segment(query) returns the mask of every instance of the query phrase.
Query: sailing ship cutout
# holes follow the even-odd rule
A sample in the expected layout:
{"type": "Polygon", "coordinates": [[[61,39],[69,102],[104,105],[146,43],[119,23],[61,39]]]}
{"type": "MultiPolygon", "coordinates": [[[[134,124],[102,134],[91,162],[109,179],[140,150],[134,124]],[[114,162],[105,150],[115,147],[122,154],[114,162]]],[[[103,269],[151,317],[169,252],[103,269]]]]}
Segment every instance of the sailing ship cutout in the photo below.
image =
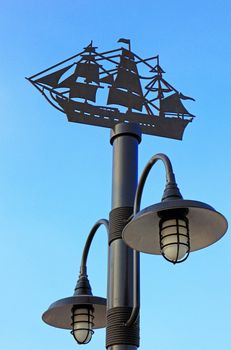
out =
{"type": "Polygon", "coordinates": [[[158,56],[143,59],[131,51],[130,40],[121,38],[118,42],[128,43],[128,48],[123,47],[102,53],[97,51],[92,42],[81,52],[27,79],[38,89],[51,105],[67,115],[68,121],[105,127],[112,128],[118,123],[138,123],[144,134],[148,134],[181,140],[186,126],[195,118],[184,106],[181,100],[195,100],[192,98],[184,95],[167,82],[163,76],[165,72],[160,65],[158,56]]]}

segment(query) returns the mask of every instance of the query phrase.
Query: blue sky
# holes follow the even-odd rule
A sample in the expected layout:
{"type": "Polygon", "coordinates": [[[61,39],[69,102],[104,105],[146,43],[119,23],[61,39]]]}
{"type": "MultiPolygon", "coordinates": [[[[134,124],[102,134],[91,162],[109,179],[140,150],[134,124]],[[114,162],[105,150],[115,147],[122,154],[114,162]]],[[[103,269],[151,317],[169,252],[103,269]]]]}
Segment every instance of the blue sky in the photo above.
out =
{"type": "MultiPolygon", "coordinates": [[[[42,97],[24,78],[74,54],[79,51],[91,41],[102,51],[116,48],[118,38],[126,37],[131,39],[133,50],[143,57],[159,54],[168,81],[186,94],[195,97],[196,103],[190,103],[190,111],[198,117],[187,128],[182,142],[144,135],[139,150],[139,173],[152,155],[159,152],[167,153],[172,161],[178,184],[185,198],[203,201],[213,206],[230,220],[230,128],[230,89],[231,59],[230,36],[231,5],[229,0],[201,1],[121,1],[61,1],[10,0],[1,2],[0,21],[1,62],[0,96],[1,102],[0,125],[0,213],[0,277],[1,284],[0,349],[47,350],[76,349],[76,345],[69,332],[46,326],[41,320],[41,315],[52,301],[71,295],[76,281],[82,249],[87,235],[91,227],[98,218],[107,217],[110,210],[112,149],[109,143],[109,130],[68,123],[65,116],[50,106],[42,97]]],[[[159,256],[141,255],[141,349],[175,350],[230,349],[230,260],[230,233],[216,244],[206,249],[193,253],[185,263],[174,267],[159,256]]],[[[89,275],[94,293],[100,296],[106,296],[107,246],[103,227],[96,238],[89,257],[89,275]]],[[[160,201],[164,184],[164,169],[159,163],[151,174],[144,193],[143,206],[160,201]]],[[[104,329],[96,332],[91,342],[85,349],[104,348],[104,329]]]]}

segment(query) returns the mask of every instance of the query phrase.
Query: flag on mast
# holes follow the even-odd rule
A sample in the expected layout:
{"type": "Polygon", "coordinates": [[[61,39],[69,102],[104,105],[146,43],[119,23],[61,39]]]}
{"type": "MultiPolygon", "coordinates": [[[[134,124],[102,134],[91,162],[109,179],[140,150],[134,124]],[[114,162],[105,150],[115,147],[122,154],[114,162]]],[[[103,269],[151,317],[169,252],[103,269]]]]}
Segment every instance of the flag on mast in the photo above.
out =
{"type": "Polygon", "coordinates": [[[122,42],[130,45],[130,39],[121,38],[116,42],[122,42]]]}
{"type": "Polygon", "coordinates": [[[129,50],[130,51],[131,51],[131,47],[130,40],[131,39],[121,38],[116,42],[120,42],[128,44],[129,50]]]}

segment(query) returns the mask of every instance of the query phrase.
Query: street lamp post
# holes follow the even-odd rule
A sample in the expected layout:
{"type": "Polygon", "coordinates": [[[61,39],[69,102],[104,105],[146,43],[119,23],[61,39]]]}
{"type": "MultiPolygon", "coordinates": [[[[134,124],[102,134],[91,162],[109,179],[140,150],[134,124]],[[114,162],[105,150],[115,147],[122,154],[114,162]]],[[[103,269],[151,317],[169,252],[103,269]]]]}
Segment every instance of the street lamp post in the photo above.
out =
{"type": "Polygon", "coordinates": [[[79,276],[73,296],[59,300],[52,304],[43,315],[43,319],[47,324],[70,330],[78,344],[86,344],[92,339],[93,329],[106,327],[106,349],[111,350],[136,350],[139,345],[140,276],[139,271],[139,252],[163,255],[165,259],[175,264],[184,261],[191,251],[203,248],[215,242],[223,236],[227,229],[227,220],[208,204],[190,200],[184,200],[177,186],[169,157],[163,154],[158,154],[152,157],[145,168],[137,186],[138,168],[138,146],[141,141],[141,134],[147,134],[181,140],[185,128],[194,116],[188,112],[180,100],[191,99],[179,92],[163,78],[164,72],[159,63],[159,55],[144,60],[131,51],[130,39],[121,39],[118,41],[128,44],[128,49],[122,48],[102,53],[98,52],[91,42],[82,52],[33,76],[28,79],[54,107],[67,115],[68,121],[111,128],[111,143],[113,147],[112,188],[112,209],[109,215],[109,221],[102,219],[96,222],[89,234],[83,253],[79,276]],[[93,296],[87,274],[87,258],[93,237],[100,225],[104,225],[108,233],[108,272],[107,299],[93,296]],[[166,185],[161,202],[140,210],[141,196],[146,179],[153,165],[160,160],[164,163],[166,172],[166,185]],[[96,91],[106,83],[109,89],[107,105],[119,105],[128,110],[88,103],[96,100],[96,91]],[[153,74],[150,78],[139,76],[137,65],[141,63],[153,74]],[[150,79],[145,88],[147,92],[143,94],[140,79],[150,79]],[[157,92],[157,98],[150,98],[149,93],[157,92]],[[114,64],[114,68],[109,69],[108,64],[114,64]],[[106,68],[102,64],[105,60],[107,64],[106,68]],[[156,65],[150,64],[153,59],[156,65]],[[62,65],[70,63],[67,67],[62,65]]]}
{"type": "MultiPolygon", "coordinates": [[[[139,322],[138,318],[129,328],[125,325],[131,313],[133,305],[134,266],[133,255],[133,250],[126,245],[122,239],[122,231],[131,216],[133,212],[133,205],[137,186],[138,166],[138,145],[141,140],[141,133],[139,127],[134,124],[117,124],[111,135],[111,143],[113,146],[113,166],[112,189],[112,210],[110,214],[110,227],[108,271],[107,321],[106,340],[106,346],[111,350],[135,350],[139,345],[139,322]]],[[[137,271],[135,271],[135,275],[139,273],[137,266],[137,271]]]]}

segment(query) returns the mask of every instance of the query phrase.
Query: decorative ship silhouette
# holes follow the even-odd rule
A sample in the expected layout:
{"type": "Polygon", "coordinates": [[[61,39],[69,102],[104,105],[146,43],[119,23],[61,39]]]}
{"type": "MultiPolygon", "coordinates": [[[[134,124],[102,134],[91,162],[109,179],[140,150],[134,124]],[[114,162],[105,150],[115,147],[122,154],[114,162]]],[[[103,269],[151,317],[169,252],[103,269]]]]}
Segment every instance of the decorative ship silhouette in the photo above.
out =
{"type": "Polygon", "coordinates": [[[186,127],[195,117],[186,110],[181,100],[194,100],[193,98],[183,95],[166,81],[163,77],[164,72],[159,63],[159,55],[143,59],[131,51],[130,40],[121,38],[118,42],[128,43],[128,49],[123,47],[102,53],[98,52],[91,42],[83,51],[27,79],[41,92],[51,105],[67,115],[68,121],[113,128],[115,124],[123,122],[128,123],[133,122],[139,124],[143,133],[181,140],[186,127]],[[142,76],[138,71],[138,67],[142,66],[142,76]],[[98,97],[105,89],[107,94],[98,97]],[[100,103],[102,99],[107,103],[100,103]],[[70,63],[65,67],[66,62],[70,63]],[[154,61],[154,65],[150,63],[154,61]],[[148,69],[148,77],[146,72],[148,69]]]}

